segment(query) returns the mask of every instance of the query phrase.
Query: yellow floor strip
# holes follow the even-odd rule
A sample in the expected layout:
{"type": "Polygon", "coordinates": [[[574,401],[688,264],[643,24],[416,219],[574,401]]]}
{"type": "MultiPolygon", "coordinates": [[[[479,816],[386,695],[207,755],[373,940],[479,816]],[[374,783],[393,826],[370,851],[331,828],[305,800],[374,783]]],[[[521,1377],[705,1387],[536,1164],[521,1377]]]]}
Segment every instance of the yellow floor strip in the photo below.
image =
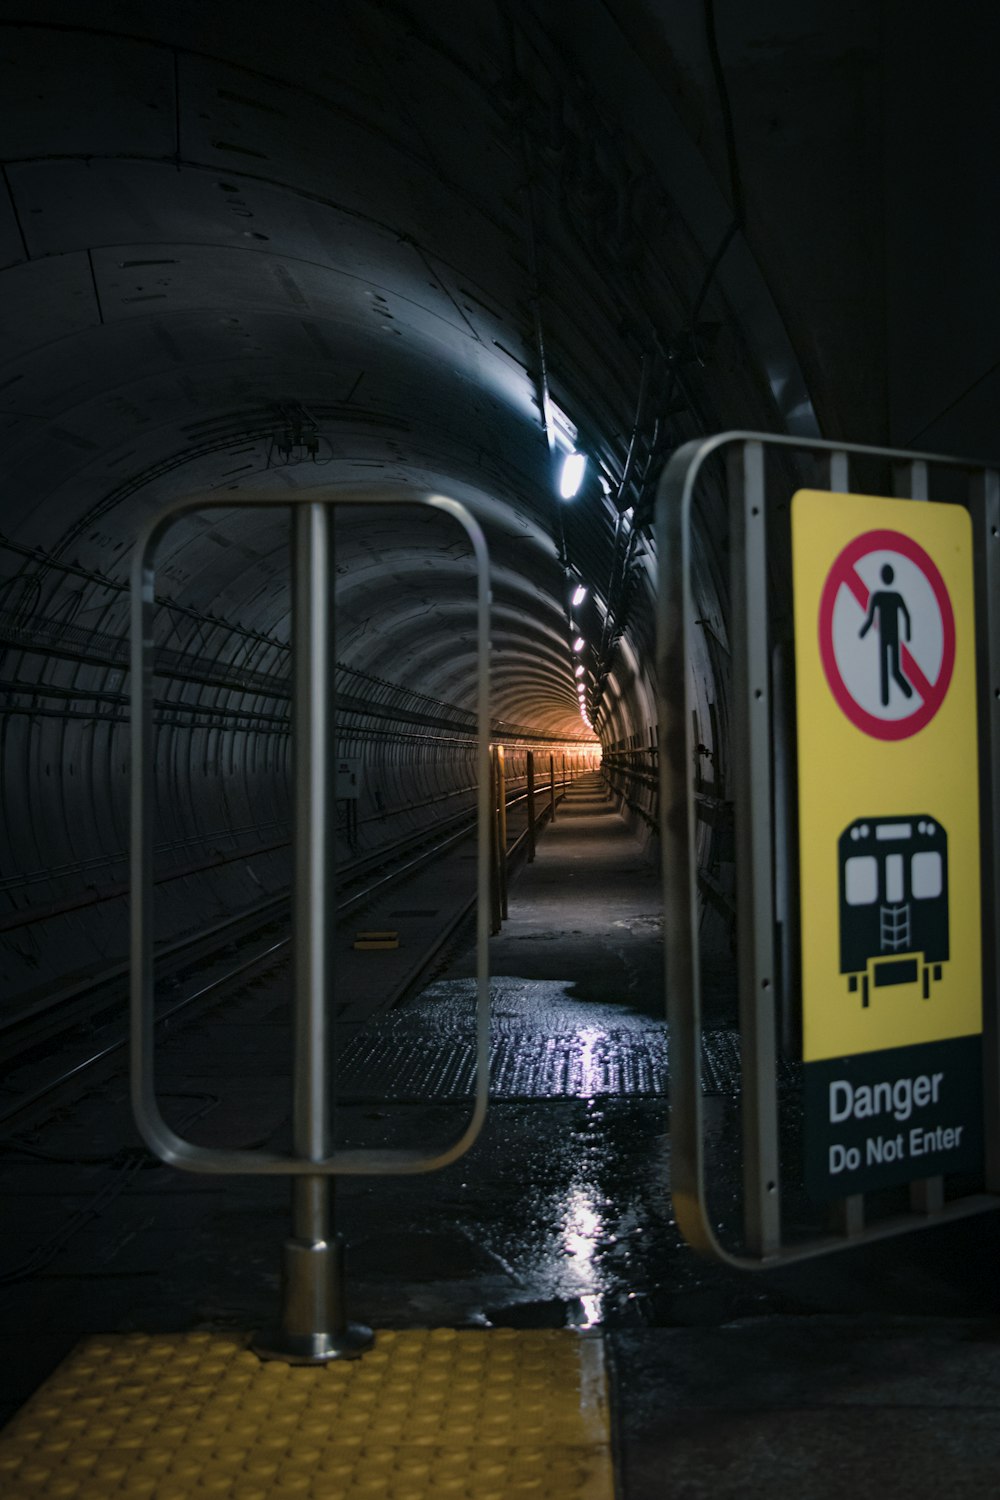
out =
{"type": "Polygon", "coordinates": [[[82,1343],[0,1434],[0,1495],[6,1500],[321,1500],[600,1500],[613,1500],[606,1385],[600,1341],[570,1331],[439,1330],[378,1333],[374,1349],[360,1360],[307,1368],[258,1361],[244,1338],[210,1333],[93,1337],[82,1343]]]}

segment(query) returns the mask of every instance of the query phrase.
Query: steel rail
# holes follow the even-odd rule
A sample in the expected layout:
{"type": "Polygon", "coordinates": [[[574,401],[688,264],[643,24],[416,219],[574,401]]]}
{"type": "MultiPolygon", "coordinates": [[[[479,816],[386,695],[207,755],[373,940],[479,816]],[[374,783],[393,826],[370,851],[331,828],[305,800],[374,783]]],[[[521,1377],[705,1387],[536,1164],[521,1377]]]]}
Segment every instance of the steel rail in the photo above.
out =
{"type": "MultiPolygon", "coordinates": [[[[124,1028],[116,1037],[43,1084],[0,1115],[0,1129],[126,1047],[129,1036],[124,1028]]],[[[182,1012],[288,947],[292,938],[287,934],[250,955],[201,987],[157,1010],[154,1023],[159,1028],[182,1012]]],[[[341,921],[391,884],[438,858],[472,835],[473,829],[467,827],[460,835],[449,835],[424,856],[407,863],[337,907],[335,916],[341,921]]],[[[390,1006],[424,974],[469,915],[477,899],[474,893],[444,924],[390,997],[390,1006]]],[[[33,1051],[40,1041],[67,1032],[91,1017],[75,1013],[62,1028],[47,1030],[43,1039],[37,1036],[11,1058],[33,1051]]],[[[511,865],[524,849],[529,831],[526,827],[510,844],[506,854],[511,865]]],[[[247,920],[246,916],[215,925],[207,933],[231,932],[222,947],[233,943],[231,928],[247,920]]],[[[253,910],[273,910],[288,903],[288,896],[281,896],[253,910]]],[[[122,996],[104,998],[90,1013],[109,1009],[122,996]]],[[[508,799],[508,808],[527,801],[527,793],[518,793],[508,799]]],[[[544,826],[549,814],[547,807],[538,814],[537,827],[544,826]]],[[[207,936],[204,932],[187,944],[192,945],[207,936]]]]}
{"type": "MultiPolygon", "coordinates": [[[[472,809],[440,819],[341,867],[338,893],[372,870],[381,870],[391,860],[425,844],[440,831],[460,823],[461,827],[418,855],[417,859],[390,871],[371,886],[357,892],[336,908],[339,919],[362,907],[373,895],[433,858],[470,833],[475,823],[476,811],[472,809]]],[[[0,1019],[0,1043],[24,1027],[32,1033],[21,1048],[12,1052],[0,1049],[0,1057],[15,1058],[40,1042],[87,1020],[116,1003],[118,995],[104,996],[73,1007],[64,1024],[44,1025],[45,1018],[74,1001],[85,999],[128,973],[129,961],[124,959],[91,976],[0,1019]]],[[[173,971],[194,959],[194,951],[216,936],[222,944],[239,940],[241,927],[282,916],[290,898],[287,889],[204,929],[156,947],[157,966],[172,960],[173,971]]],[[[508,808],[524,801],[528,793],[520,792],[508,799],[508,808]]]]}

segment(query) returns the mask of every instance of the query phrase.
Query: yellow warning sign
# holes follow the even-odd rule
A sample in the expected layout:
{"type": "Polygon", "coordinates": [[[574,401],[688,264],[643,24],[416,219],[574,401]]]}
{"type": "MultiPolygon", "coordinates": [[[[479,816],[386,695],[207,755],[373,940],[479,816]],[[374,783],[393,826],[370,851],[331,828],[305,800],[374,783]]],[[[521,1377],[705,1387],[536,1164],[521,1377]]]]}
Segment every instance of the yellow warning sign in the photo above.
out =
{"type": "Polygon", "coordinates": [[[978,1034],[982,1029],[977,722],[971,521],[960,506],[803,490],[792,499],[802,957],[803,1053],[805,1062],[978,1034]]]}

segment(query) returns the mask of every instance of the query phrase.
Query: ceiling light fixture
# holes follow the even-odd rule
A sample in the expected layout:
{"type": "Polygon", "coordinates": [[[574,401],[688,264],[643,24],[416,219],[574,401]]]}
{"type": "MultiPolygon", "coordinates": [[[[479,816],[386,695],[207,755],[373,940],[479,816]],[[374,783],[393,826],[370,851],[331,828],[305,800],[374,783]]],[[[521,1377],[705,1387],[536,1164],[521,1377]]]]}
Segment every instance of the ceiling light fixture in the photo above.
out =
{"type": "Polygon", "coordinates": [[[567,500],[575,497],[581,488],[587,463],[586,455],[575,451],[567,454],[562,463],[558,485],[560,497],[567,500]]]}
{"type": "Polygon", "coordinates": [[[583,673],[585,669],[582,663],[576,666],[575,671],[575,676],[580,677],[583,673]]]}
{"type": "Polygon", "coordinates": [[[584,639],[580,635],[574,640],[572,648],[574,652],[579,652],[583,650],[585,645],[584,639]]]}
{"type": "Polygon", "coordinates": [[[582,603],[587,593],[587,588],[581,584],[576,589],[572,598],[572,606],[577,607],[582,603]]]}

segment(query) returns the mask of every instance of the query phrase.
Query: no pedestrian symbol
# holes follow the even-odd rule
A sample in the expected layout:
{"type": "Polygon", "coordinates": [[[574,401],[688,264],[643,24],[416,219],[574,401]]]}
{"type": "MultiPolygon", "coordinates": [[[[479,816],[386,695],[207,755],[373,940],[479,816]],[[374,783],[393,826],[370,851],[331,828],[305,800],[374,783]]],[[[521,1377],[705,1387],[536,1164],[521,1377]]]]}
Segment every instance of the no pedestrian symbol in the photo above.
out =
{"type": "Polygon", "coordinates": [[[838,554],[824,582],[819,609],[819,651],[824,671],[835,700],[848,719],[863,732],[881,740],[902,740],[920,731],[935,717],[949,689],[955,660],[955,623],[951,601],[940,571],[928,553],[910,537],[898,531],[879,528],[854,537],[838,554]]]}

